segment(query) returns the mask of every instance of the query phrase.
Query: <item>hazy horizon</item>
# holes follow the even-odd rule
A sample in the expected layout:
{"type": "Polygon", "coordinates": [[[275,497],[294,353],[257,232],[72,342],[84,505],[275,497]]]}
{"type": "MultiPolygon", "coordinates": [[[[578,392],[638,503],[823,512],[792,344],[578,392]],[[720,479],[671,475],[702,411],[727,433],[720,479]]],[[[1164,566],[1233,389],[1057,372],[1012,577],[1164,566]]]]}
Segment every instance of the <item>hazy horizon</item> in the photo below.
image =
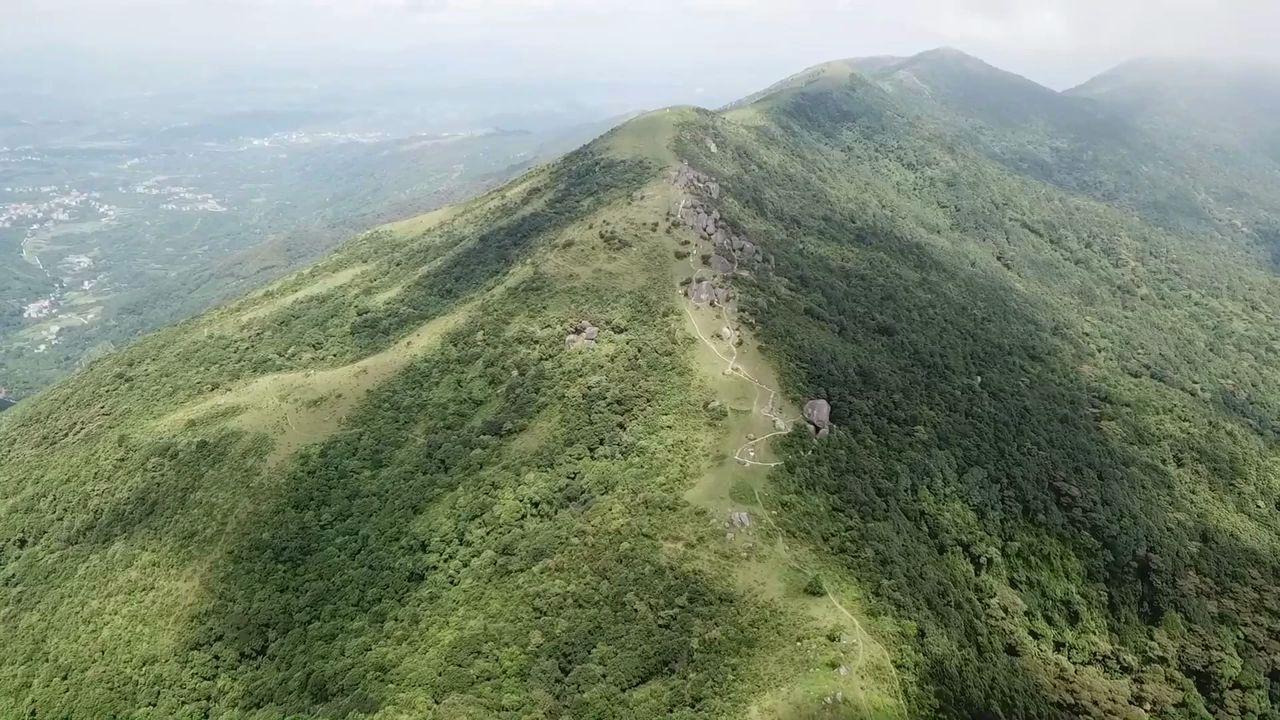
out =
{"type": "Polygon", "coordinates": [[[840,57],[911,54],[939,46],[954,47],[1059,90],[1074,85],[1126,60],[1146,56],[1231,56],[1275,61],[1280,54],[1268,37],[1280,21],[1280,6],[1237,0],[1211,6],[1189,0],[1161,3],[1150,0],[1068,2],[1064,0],[907,0],[893,4],[831,0],[802,0],[782,5],[754,0],[702,0],[632,4],[578,0],[496,0],[466,3],[456,0],[180,0],[16,0],[0,25],[0,53],[10,77],[33,81],[49,93],[114,89],[142,92],[220,82],[385,84],[405,87],[532,86],[553,93],[589,93],[620,110],[680,102],[715,105],[760,88],[801,68],[840,57]]]}

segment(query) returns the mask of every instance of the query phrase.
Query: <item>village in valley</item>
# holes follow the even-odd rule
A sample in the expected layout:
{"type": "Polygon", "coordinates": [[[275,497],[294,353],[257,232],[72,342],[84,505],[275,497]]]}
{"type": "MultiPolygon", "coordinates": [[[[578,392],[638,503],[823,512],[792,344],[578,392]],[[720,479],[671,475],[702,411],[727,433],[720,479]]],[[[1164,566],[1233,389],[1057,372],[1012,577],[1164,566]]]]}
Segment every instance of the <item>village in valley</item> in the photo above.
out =
{"type": "Polygon", "coordinates": [[[319,255],[349,237],[379,223],[431,209],[510,175],[534,159],[571,149],[599,129],[592,125],[551,126],[539,131],[498,131],[475,115],[438,124],[435,114],[421,108],[393,117],[331,117],[322,110],[230,113],[205,110],[208,98],[194,100],[194,110],[157,114],[145,100],[107,121],[97,113],[83,123],[67,122],[59,109],[23,106],[24,117],[0,112],[0,381],[14,398],[24,398],[87,362],[143,333],[224,300],[319,255]]]}
{"type": "MultiPolygon", "coordinates": [[[[171,184],[166,177],[159,176],[103,189],[79,189],[69,184],[7,185],[0,187],[0,239],[17,243],[21,259],[45,277],[42,292],[18,300],[25,326],[18,344],[37,355],[60,343],[60,334],[68,328],[88,325],[98,319],[113,282],[111,244],[102,234],[118,227],[123,217],[136,212],[145,227],[153,224],[144,216],[148,210],[157,213],[225,213],[228,209],[225,201],[208,192],[183,184],[171,184]]],[[[43,158],[29,151],[9,151],[0,157],[13,156],[32,162],[43,158]]],[[[135,159],[120,165],[121,170],[137,168],[142,161],[135,159]]]]}

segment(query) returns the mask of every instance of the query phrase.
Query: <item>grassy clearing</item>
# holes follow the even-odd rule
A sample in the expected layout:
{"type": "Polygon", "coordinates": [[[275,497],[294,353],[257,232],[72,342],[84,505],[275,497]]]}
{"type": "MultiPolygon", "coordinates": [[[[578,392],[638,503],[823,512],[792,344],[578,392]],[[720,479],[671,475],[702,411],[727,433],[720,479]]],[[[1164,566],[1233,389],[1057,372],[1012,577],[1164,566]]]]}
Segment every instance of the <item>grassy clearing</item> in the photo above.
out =
{"type": "Polygon", "coordinates": [[[315,279],[312,283],[301,289],[278,298],[272,299],[256,306],[238,315],[235,319],[241,321],[253,320],[267,315],[298,301],[341,287],[354,279],[369,268],[364,265],[357,266],[343,269],[321,278],[315,279]]]}
{"type": "Polygon", "coordinates": [[[463,205],[451,205],[443,208],[407,219],[386,224],[380,228],[401,236],[407,237],[427,232],[445,222],[458,214],[463,205]]]}
{"type": "Polygon", "coordinates": [[[275,374],[252,379],[231,390],[179,410],[162,419],[157,425],[172,432],[214,417],[245,431],[267,433],[275,438],[275,446],[267,462],[274,464],[286,458],[302,446],[321,441],[335,432],[371,389],[379,385],[416,358],[432,350],[444,334],[466,319],[474,306],[470,304],[426,324],[387,350],[342,367],[275,374]]]}

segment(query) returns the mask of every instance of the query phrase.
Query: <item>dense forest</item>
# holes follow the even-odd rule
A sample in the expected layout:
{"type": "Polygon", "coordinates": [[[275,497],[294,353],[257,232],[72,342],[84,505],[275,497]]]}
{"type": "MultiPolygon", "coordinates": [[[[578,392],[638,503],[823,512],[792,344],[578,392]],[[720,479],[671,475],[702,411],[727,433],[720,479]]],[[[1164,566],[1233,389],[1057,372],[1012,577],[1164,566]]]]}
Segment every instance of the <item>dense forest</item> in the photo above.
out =
{"type": "MultiPolygon", "coordinates": [[[[767,347],[797,396],[829,397],[840,432],[814,450],[798,438],[787,441],[789,461],[774,477],[788,494],[790,530],[834,552],[875,591],[883,612],[911,622],[901,641],[931,697],[920,700],[940,714],[957,717],[1280,717],[1280,615],[1271,599],[1280,576],[1277,364],[1277,280],[1238,223],[1189,233],[1184,219],[1155,216],[1152,206],[1103,203],[1118,196],[1092,181],[1108,170],[1103,162],[1068,177],[1040,173],[1072,171],[1056,160],[1072,146],[1060,141],[1052,156],[1011,166],[1007,157],[1036,157],[1040,149],[1022,133],[1003,132],[1004,147],[984,147],[974,139],[1002,128],[943,106],[918,123],[874,82],[830,72],[740,114],[761,113],[768,122],[746,124],[707,114],[685,127],[681,152],[723,182],[729,214],[775,255],[776,271],[751,283],[750,301],[767,347]]],[[[967,58],[933,56],[914,60],[967,103],[1028,111],[1027,85],[967,58]]],[[[1177,168],[1186,158],[1172,153],[1152,159],[1177,168]]],[[[1146,193],[1111,176],[1124,197],[1146,193]]],[[[1092,138],[1082,137],[1074,151],[1083,157],[1092,138]]],[[[1237,211],[1262,215],[1270,208],[1254,206],[1237,211]]],[[[1091,103],[1079,111],[1106,117],[1091,103]]]]}
{"type": "MultiPolygon", "coordinates": [[[[1127,69],[1061,94],[948,50],[906,59],[829,63],[719,112],[682,107],[640,117],[573,153],[472,201],[362,235],[315,265],[228,305],[139,339],[0,417],[0,718],[864,718],[1280,718],[1280,459],[1279,188],[1264,158],[1217,150],[1232,121],[1182,114],[1181,89],[1127,69]],[[762,254],[715,278],[736,310],[692,307],[684,287],[714,275],[676,182],[694,172],[716,188],[695,198],[762,254]],[[779,464],[734,462],[745,417],[759,415],[762,378],[776,375],[789,406],[827,399],[835,429],[818,439],[799,422],[770,440],[779,464]],[[705,362],[717,346],[754,371],[745,406],[722,392],[735,367],[705,362]],[[721,505],[698,496],[710,478],[726,488],[721,505]],[[701,329],[722,324],[730,342],[715,345],[701,329]]],[[[1256,134],[1265,120],[1239,112],[1256,134]]]]}

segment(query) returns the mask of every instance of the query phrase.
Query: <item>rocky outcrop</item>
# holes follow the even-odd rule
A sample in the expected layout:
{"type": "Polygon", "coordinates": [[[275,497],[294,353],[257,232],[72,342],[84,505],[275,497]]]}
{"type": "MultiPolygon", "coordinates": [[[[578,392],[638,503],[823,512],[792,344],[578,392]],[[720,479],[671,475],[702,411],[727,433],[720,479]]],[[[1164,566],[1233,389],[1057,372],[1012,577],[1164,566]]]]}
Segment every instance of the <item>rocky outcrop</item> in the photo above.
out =
{"type": "Polygon", "coordinates": [[[694,170],[685,162],[676,170],[673,182],[681,192],[679,220],[697,232],[702,239],[710,241],[716,255],[726,262],[714,261],[712,267],[716,272],[731,273],[765,261],[764,254],[758,246],[734,230],[717,209],[710,206],[707,201],[719,199],[721,190],[718,182],[705,174],[694,170]]]}
{"type": "Polygon", "coordinates": [[[828,401],[824,399],[814,399],[807,402],[803,409],[803,415],[808,422],[818,428],[830,427],[830,417],[831,407],[828,401]]]}
{"type": "Polygon", "coordinates": [[[573,326],[573,331],[566,336],[565,341],[565,345],[566,349],[586,348],[594,347],[599,337],[599,329],[590,323],[584,321],[580,321],[573,326]]]}
{"type": "Polygon", "coordinates": [[[682,162],[675,175],[674,184],[684,190],[703,194],[713,199],[719,199],[720,189],[719,183],[709,176],[693,169],[686,162],[682,162]]]}
{"type": "Polygon", "coordinates": [[[733,291],[729,288],[716,286],[711,280],[703,279],[695,279],[687,285],[686,294],[690,301],[697,305],[703,305],[726,306],[733,296],[733,291]]]}
{"type": "Polygon", "coordinates": [[[705,305],[710,303],[714,296],[715,289],[709,280],[699,280],[689,284],[686,291],[690,301],[697,305],[705,305]]]}
{"type": "Polygon", "coordinates": [[[820,438],[824,438],[828,436],[833,426],[830,420],[831,407],[828,401],[824,399],[814,399],[807,402],[803,408],[803,417],[810,426],[810,430],[820,438]]]}
{"type": "Polygon", "coordinates": [[[708,260],[708,264],[712,271],[723,274],[731,273],[734,269],[734,264],[728,259],[717,254],[712,254],[708,260]]]}

